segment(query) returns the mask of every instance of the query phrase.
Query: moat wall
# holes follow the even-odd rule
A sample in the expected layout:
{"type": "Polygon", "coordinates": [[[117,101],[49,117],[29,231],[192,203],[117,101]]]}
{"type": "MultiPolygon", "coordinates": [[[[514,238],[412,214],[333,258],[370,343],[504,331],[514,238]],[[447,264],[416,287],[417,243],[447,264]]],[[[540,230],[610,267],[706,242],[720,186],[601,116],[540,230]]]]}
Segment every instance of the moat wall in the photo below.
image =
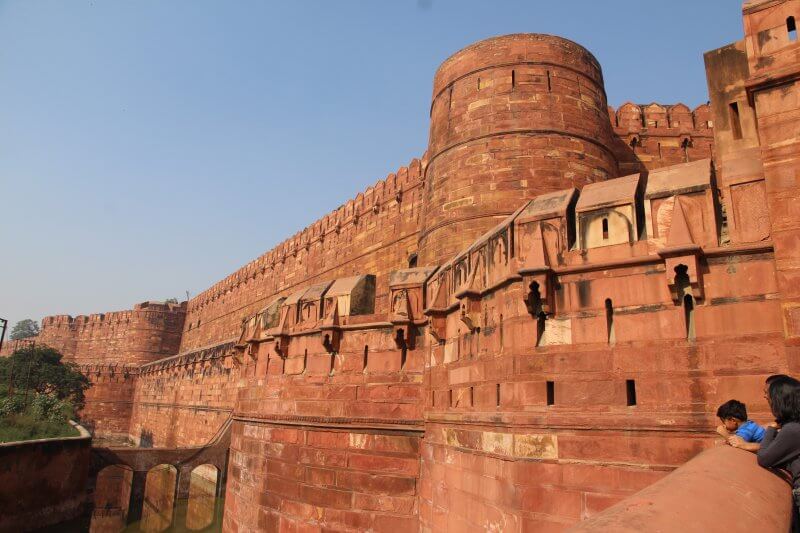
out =
{"type": "Polygon", "coordinates": [[[0,444],[0,498],[0,531],[12,533],[34,530],[76,518],[84,512],[87,504],[86,491],[92,440],[88,433],[80,427],[81,435],[74,437],[26,441],[0,444]]]}

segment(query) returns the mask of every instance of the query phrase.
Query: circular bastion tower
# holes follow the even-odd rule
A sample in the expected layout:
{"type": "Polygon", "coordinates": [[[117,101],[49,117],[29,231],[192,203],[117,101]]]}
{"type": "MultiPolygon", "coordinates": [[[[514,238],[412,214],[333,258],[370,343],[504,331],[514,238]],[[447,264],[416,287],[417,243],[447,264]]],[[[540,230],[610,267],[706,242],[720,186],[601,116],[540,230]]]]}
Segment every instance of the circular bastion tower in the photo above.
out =
{"type": "Polygon", "coordinates": [[[445,262],[522,205],[527,200],[541,194],[616,177],[617,161],[610,148],[612,135],[601,69],[593,55],[580,45],[560,37],[538,34],[513,34],[480,41],[454,54],[439,67],[434,79],[431,120],[419,254],[420,265],[433,265],[445,262]]]}

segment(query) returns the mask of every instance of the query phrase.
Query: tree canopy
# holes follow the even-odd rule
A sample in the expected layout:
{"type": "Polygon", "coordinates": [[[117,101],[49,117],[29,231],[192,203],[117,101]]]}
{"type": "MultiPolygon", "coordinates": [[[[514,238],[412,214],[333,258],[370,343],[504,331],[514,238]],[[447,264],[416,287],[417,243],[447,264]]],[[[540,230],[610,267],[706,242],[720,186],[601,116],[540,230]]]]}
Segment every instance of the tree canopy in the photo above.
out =
{"type": "Polygon", "coordinates": [[[62,361],[62,354],[55,349],[45,346],[33,346],[16,350],[9,358],[0,358],[0,386],[23,390],[31,390],[41,394],[51,395],[61,400],[67,400],[78,410],[84,405],[84,391],[90,387],[89,381],[78,369],[74,363],[66,363],[62,361]]]}
{"type": "Polygon", "coordinates": [[[25,319],[16,323],[12,329],[9,338],[12,340],[18,340],[37,336],[39,333],[39,326],[36,321],[29,319],[25,319]]]}

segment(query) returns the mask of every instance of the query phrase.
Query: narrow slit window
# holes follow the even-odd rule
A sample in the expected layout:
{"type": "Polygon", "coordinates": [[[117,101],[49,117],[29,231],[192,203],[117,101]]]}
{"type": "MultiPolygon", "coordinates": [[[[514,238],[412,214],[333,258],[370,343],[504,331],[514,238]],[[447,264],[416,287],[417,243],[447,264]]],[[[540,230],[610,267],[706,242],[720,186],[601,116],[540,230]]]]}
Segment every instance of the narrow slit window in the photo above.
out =
{"type": "Polygon", "coordinates": [[[787,28],[788,38],[790,42],[797,42],[797,33],[795,17],[791,16],[786,19],[786,24],[787,28]]]}
{"type": "Polygon", "coordinates": [[[555,396],[554,383],[553,381],[546,381],[546,397],[547,405],[550,406],[554,405],[555,396]]]}
{"type": "Polygon", "coordinates": [[[742,139],[742,132],[740,114],[738,102],[731,102],[729,105],[729,110],[731,122],[731,129],[734,140],[742,139]]]}
{"type": "Polygon", "coordinates": [[[626,388],[627,406],[634,406],[637,404],[636,391],[636,387],[635,380],[629,378],[626,382],[626,388]]]}
{"type": "Polygon", "coordinates": [[[369,351],[368,345],[364,345],[363,360],[363,368],[364,372],[366,372],[368,367],[369,351]]]}
{"type": "Polygon", "coordinates": [[[683,303],[685,320],[686,330],[686,339],[692,341],[695,339],[695,325],[694,302],[694,298],[690,293],[683,296],[683,303]]]}
{"type": "Polygon", "coordinates": [[[546,71],[547,88],[548,92],[551,92],[552,90],[551,82],[550,71],[546,71]]]}
{"type": "Polygon", "coordinates": [[[499,407],[500,407],[500,392],[501,394],[500,383],[496,384],[496,406],[499,407]]]}
{"type": "Polygon", "coordinates": [[[503,320],[503,316],[501,313],[499,316],[499,337],[500,349],[502,350],[504,347],[504,337],[503,320]]]}
{"type": "Polygon", "coordinates": [[[516,83],[515,74],[515,70],[512,70],[511,73],[511,83],[512,89],[515,88],[516,83]]]}
{"type": "Polygon", "coordinates": [[[611,299],[605,299],[605,310],[607,330],[607,334],[608,344],[612,344],[615,342],[614,319],[613,315],[614,313],[613,307],[613,303],[611,299]]]}
{"type": "Polygon", "coordinates": [[[537,329],[536,346],[542,346],[544,340],[544,336],[546,329],[546,314],[541,311],[537,317],[537,329]]]}
{"type": "Polygon", "coordinates": [[[602,222],[602,236],[603,240],[607,240],[609,237],[609,228],[608,219],[603,217],[602,222]]]}
{"type": "Polygon", "coordinates": [[[452,389],[449,389],[448,392],[448,402],[450,407],[453,407],[453,393],[452,389]]]}
{"type": "Polygon", "coordinates": [[[477,79],[477,88],[479,92],[482,88],[481,79],[479,76],[477,79]]]}

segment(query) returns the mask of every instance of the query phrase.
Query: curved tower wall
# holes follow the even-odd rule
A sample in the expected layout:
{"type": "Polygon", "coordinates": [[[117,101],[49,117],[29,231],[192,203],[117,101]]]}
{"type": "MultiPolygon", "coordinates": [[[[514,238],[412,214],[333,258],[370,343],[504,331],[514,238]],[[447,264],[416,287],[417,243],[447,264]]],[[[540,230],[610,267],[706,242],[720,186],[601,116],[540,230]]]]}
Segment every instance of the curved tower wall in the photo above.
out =
{"type": "Polygon", "coordinates": [[[421,265],[434,265],[446,261],[529,199],[543,193],[616,177],[617,161],[611,149],[613,132],[610,123],[601,70],[597,60],[586,49],[566,39],[541,34],[515,34],[484,40],[459,51],[440,66],[434,80],[431,121],[419,257],[421,265]]]}

